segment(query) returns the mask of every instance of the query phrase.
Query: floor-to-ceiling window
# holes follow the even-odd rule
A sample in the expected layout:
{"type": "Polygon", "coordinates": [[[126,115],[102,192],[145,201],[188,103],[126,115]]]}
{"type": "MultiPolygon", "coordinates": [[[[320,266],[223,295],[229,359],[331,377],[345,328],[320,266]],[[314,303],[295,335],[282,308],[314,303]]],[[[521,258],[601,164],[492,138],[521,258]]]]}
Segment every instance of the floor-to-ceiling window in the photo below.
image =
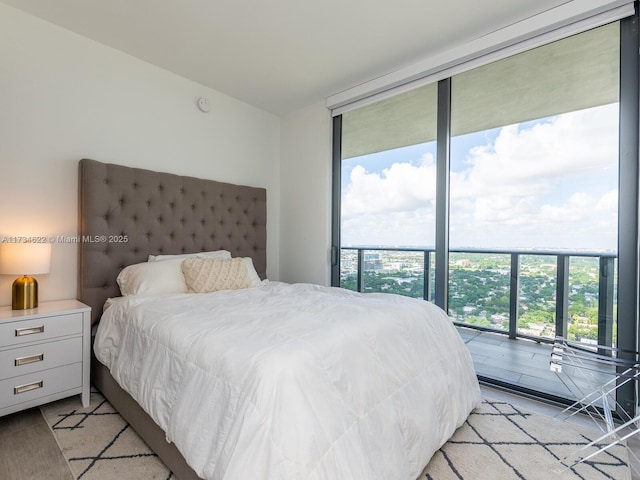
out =
{"type": "Polygon", "coordinates": [[[334,169],[338,189],[334,239],[340,253],[334,256],[333,284],[361,291],[384,291],[433,300],[434,285],[447,285],[447,294],[441,302],[457,324],[501,333],[508,337],[548,341],[558,336],[616,347],[618,338],[638,337],[635,316],[637,300],[623,290],[637,284],[632,270],[617,272],[637,263],[637,253],[630,245],[637,241],[638,219],[633,203],[637,195],[637,102],[633,111],[633,87],[620,88],[626,79],[632,78],[638,66],[626,65],[624,50],[637,51],[637,36],[619,34],[632,29],[632,20],[610,24],[446,78],[449,95],[438,96],[438,85],[434,83],[342,114],[335,122],[334,169]],[[436,138],[447,140],[447,175],[438,175],[436,138]],[[446,229],[446,268],[436,269],[438,229],[446,229]],[[445,108],[450,125],[438,124],[437,111],[445,108]],[[447,193],[447,202],[436,202],[438,188],[447,193]],[[625,312],[617,325],[619,309],[625,312]],[[437,183],[446,177],[446,187],[437,183]]]}

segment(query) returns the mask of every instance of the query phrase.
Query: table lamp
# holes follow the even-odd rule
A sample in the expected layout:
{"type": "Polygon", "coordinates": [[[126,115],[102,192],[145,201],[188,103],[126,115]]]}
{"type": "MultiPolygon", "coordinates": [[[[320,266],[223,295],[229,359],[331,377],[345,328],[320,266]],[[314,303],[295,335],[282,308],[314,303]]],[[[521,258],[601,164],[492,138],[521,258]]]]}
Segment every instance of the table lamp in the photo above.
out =
{"type": "Polygon", "coordinates": [[[12,289],[12,309],[17,310],[34,308],[38,306],[38,288],[37,281],[29,275],[50,273],[51,245],[47,243],[0,243],[0,274],[7,274],[22,275],[13,282],[12,289]]]}

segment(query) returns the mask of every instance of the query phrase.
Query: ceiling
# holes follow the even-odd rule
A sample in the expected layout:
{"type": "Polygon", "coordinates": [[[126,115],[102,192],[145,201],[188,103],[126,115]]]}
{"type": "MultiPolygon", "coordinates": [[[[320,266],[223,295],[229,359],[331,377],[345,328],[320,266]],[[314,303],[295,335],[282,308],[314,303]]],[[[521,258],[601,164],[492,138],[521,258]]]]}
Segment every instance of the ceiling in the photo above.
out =
{"type": "Polygon", "coordinates": [[[570,0],[315,0],[0,0],[4,3],[277,115],[282,115],[317,102],[351,87],[389,73],[443,51],[565,3],[570,0]]]}

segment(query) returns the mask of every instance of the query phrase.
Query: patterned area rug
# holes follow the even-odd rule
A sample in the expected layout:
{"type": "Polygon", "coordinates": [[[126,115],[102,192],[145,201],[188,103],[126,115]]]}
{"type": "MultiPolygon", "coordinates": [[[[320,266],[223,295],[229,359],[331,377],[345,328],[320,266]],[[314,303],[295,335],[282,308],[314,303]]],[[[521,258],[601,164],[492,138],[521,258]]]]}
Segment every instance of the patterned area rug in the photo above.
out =
{"type": "Polygon", "coordinates": [[[420,478],[430,480],[505,480],[509,479],[538,480],[560,479],[565,480],[631,480],[631,473],[628,464],[628,453],[625,446],[617,445],[585,461],[574,465],[579,460],[598,450],[595,446],[580,452],[580,449],[603,435],[596,427],[592,429],[533,413],[508,403],[485,399],[480,407],[471,413],[464,425],[456,431],[452,437],[432,458],[420,478]]]}
{"type": "MultiPolygon", "coordinates": [[[[436,454],[420,476],[420,480],[548,480],[552,479],[603,480],[631,480],[626,447],[619,445],[597,455],[590,460],[571,466],[578,457],[573,453],[600,435],[599,430],[593,430],[532,413],[507,403],[485,399],[481,407],[472,413],[466,422],[436,454]],[[560,462],[568,456],[569,467],[560,462]]],[[[43,415],[50,426],[75,477],[84,480],[176,480],[171,473],[99,393],[92,391],[90,408],[82,408],[77,396],[40,407],[43,415]]]]}
{"type": "Polygon", "coordinates": [[[176,480],[169,470],[147,446],[129,425],[104,398],[99,392],[91,391],[90,407],[83,408],[78,396],[72,397],[41,406],[41,412],[50,427],[71,470],[76,479],[91,480],[176,480]]]}

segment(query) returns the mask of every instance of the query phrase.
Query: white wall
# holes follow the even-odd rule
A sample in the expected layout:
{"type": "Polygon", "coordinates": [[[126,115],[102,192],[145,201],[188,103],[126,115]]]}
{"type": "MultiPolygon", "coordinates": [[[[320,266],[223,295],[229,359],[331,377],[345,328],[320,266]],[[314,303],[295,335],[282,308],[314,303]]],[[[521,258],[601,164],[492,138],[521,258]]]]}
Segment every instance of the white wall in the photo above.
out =
{"type": "Polygon", "coordinates": [[[281,214],[280,273],[282,282],[306,282],[326,285],[330,284],[331,184],[332,173],[331,130],[331,119],[324,101],[292,113],[282,118],[281,125],[282,134],[281,155],[281,214]]]}
{"type": "MultiPolygon", "coordinates": [[[[84,158],[267,188],[268,204],[268,277],[279,279],[278,249],[280,226],[279,192],[280,118],[149,64],[4,5],[0,3],[0,236],[64,235],[77,235],[77,162],[84,158]],[[201,96],[208,98],[212,112],[205,114],[196,109],[195,100],[201,96]]],[[[40,286],[40,301],[76,297],[77,245],[56,243],[52,248],[52,269],[49,275],[37,276],[40,286]]],[[[13,277],[0,275],[0,305],[10,304],[10,287],[13,277]]]]}

